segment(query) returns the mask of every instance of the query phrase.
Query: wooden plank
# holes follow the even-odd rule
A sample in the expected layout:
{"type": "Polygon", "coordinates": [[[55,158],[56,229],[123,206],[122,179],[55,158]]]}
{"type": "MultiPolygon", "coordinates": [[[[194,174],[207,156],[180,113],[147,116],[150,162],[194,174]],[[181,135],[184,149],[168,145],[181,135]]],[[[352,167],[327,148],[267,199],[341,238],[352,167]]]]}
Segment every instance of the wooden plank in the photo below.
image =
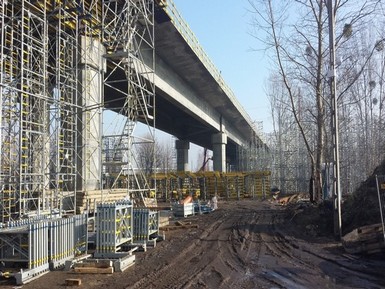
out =
{"type": "Polygon", "coordinates": [[[167,219],[163,219],[162,221],[162,218],[159,222],[159,227],[164,227],[169,225],[170,223],[168,219],[167,217],[167,219]]]}
{"type": "Polygon", "coordinates": [[[113,272],[113,267],[105,268],[86,267],[76,267],[78,268],[74,268],[75,273],[92,274],[112,274],[113,272]]]}
{"type": "Polygon", "coordinates": [[[357,229],[357,233],[360,234],[371,233],[378,232],[382,232],[382,225],[380,224],[373,224],[375,225],[370,225],[358,228],[357,229]]]}
{"type": "Polygon", "coordinates": [[[356,229],[345,235],[342,239],[342,243],[346,251],[350,253],[362,253],[371,254],[377,252],[381,252],[385,248],[383,232],[382,231],[382,224],[374,224],[372,225],[364,226],[356,229]]]}
{"type": "Polygon", "coordinates": [[[66,279],[65,281],[65,285],[68,286],[80,286],[81,284],[81,279],[66,279]]]}
{"type": "Polygon", "coordinates": [[[190,222],[177,221],[176,220],[175,225],[181,226],[189,225],[193,224],[190,222]]]}

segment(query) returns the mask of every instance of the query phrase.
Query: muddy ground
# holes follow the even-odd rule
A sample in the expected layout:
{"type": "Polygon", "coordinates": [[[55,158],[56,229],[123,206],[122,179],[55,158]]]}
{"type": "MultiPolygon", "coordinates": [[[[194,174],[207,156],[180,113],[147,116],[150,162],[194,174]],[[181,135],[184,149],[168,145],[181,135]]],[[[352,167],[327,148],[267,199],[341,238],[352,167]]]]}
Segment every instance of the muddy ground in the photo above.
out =
{"type": "MultiPolygon", "coordinates": [[[[65,278],[79,278],[82,283],[78,288],[112,288],[117,289],[172,288],[297,288],[385,288],[385,255],[363,257],[347,254],[339,243],[331,237],[319,236],[305,221],[301,224],[293,221],[293,212],[284,207],[270,201],[241,200],[243,201],[220,201],[218,210],[208,214],[192,216],[182,219],[200,227],[166,232],[166,240],[157,243],[156,248],[150,248],[145,252],[136,252],[136,263],[122,273],[104,274],[77,274],[73,272],[61,271],[50,272],[31,282],[19,287],[24,289],[35,288],[43,289],[74,288],[65,286],[65,278]]],[[[15,288],[15,285],[6,285],[2,282],[1,288],[15,288]]]]}

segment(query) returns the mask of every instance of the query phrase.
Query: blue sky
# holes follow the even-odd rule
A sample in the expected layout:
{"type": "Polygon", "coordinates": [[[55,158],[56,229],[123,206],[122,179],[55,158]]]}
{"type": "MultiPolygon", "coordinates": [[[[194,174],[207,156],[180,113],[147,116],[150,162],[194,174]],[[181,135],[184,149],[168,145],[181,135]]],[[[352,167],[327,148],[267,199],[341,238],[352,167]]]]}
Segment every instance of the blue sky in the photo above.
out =
{"type": "Polygon", "coordinates": [[[252,16],[249,10],[250,6],[247,0],[173,0],[180,14],[189,25],[207,54],[222,74],[223,78],[233,91],[241,104],[246,110],[253,121],[262,121],[265,132],[272,132],[272,123],[270,113],[269,102],[265,92],[265,83],[268,76],[268,62],[267,55],[261,50],[262,46],[251,34],[252,29],[251,20],[252,16]]]}

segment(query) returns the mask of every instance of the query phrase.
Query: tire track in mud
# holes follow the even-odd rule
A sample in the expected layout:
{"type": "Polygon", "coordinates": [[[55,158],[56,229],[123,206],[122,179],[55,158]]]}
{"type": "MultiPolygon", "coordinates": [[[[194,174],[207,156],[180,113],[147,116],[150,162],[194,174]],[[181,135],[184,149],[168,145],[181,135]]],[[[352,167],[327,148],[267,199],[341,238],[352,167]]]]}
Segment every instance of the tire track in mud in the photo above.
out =
{"type": "MultiPolygon", "coordinates": [[[[313,288],[325,288],[325,286],[332,286],[332,288],[346,288],[337,285],[335,275],[329,275],[321,269],[322,262],[326,262],[333,261],[330,259],[329,261],[321,257],[320,253],[316,253],[312,252],[311,245],[306,241],[288,235],[284,228],[282,232],[280,228],[283,215],[276,212],[272,211],[271,222],[270,226],[271,228],[270,234],[262,234],[262,241],[267,250],[276,260],[275,264],[268,264],[265,269],[263,275],[266,279],[274,282],[278,285],[287,288],[308,288],[309,286],[313,288]]],[[[322,265],[327,268],[334,263],[322,265]]]]}
{"type": "Polygon", "coordinates": [[[255,264],[254,260],[258,259],[260,252],[260,239],[257,233],[259,224],[260,216],[256,211],[251,211],[253,212],[242,213],[237,222],[233,224],[229,239],[230,239],[229,250],[233,259],[238,261],[239,264],[237,272],[237,276],[227,280],[223,285],[224,288],[257,288],[255,281],[252,277],[253,275],[255,264]]]}
{"type": "Polygon", "coordinates": [[[237,288],[251,288],[248,280],[246,280],[244,287],[242,281],[247,271],[247,264],[249,260],[249,256],[258,254],[258,248],[256,247],[255,234],[249,232],[254,230],[253,226],[257,225],[258,215],[256,212],[240,212],[234,209],[234,212],[228,212],[223,214],[201,234],[200,238],[187,247],[165,266],[143,278],[126,289],[153,288],[229,288],[236,283],[237,288]]]}
{"type": "Polygon", "coordinates": [[[287,288],[323,288],[327,287],[336,288],[346,288],[346,285],[362,288],[378,288],[379,277],[384,275],[376,274],[367,274],[362,272],[363,265],[356,269],[354,267],[357,263],[342,256],[338,256],[329,253],[325,250],[314,249],[312,243],[290,236],[282,226],[281,222],[282,215],[276,214],[271,217],[271,230],[272,234],[262,234],[262,239],[268,251],[275,256],[279,256],[277,264],[268,267],[264,275],[267,280],[273,281],[278,285],[287,288]]]}
{"type": "MultiPolygon", "coordinates": [[[[295,239],[280,234],[281,238],[285,240],[298,250],[300,250],[301,254],[309,259],[313,260],[312,265],[319,270],[320,267],[325,268],[325,273],[320,272],[327,278],[333,280],[338,283],[338,279],[344,280],[348,276],[354,276],[354,281],[349,281],[355,286],[363,286],[360,288],[378,288],[378,281],[384,278],[383,271],[374,271],[368,268],[367,262],[360,262],[358,257],[349,258],[345,255],[337,256],[328,254],[325,252],[312,250],[311,246],[307,243],[303,243],[300,247],[294,245],[293,243],[295,239]],[[326,275],[330,272],[331,278],[326,275]],[[317,263],[317,267],[313,265],[317,263]]],[[[385,279],[381,284],[385,286],[385,279]]]]}
{"type": "MultiPolygon", "coordinates": [[[[245,268],[244,260],[240,258],[238,252],[234,248],[234,239],[236,240],[238,247],[241,246],[238,238],[234,238],[234,228],[243,222],[245,215],[235,212],[222,216],[223,222],[213,231],[200,238],[202,251],[200,252],[201,256],[202,266],[206,270],[201,270],[198,274],[194,275],[184,284],[180,288],[229,288],[229,281],[240,279],[235,276],[242,276],[245,268]]],[[[238,282],[236,282],[237,288],[249,288],[243,286],[238,282]]],[[[244,241],[246,236],[242,236],[244,241]]]]}
{"type": "Polygon", "coordinates": [[[210,225],[207,229],[203,231],[201,237],[190,244],[181,252],[180,252],[165,266],[156,271],[152,272],[131,286],[127,287],[127,289],[154,288],[185,288],[186,284],[189,283],[194,276],[199,276],[201,272],[206,270],[207,264],[201,261],[204,260],[204,253],[201,247],[202,240],[203,240],[218,230],[223,223],[227,215],[223,213],[223,216],[210,225]]]}
{"type": "Polygon", "coordinates": [[[262,270],[259,274],[260,277],[281,287],[290,289],[293,288],[308,288],[311,284],[306,277],[312,274],[308,272],[314,273],[316,269],[313,263],[305,258],[299,251],[298,253],[299,246],[296,244],[288,242],[286,238],[276,229],[276,224],[282,220],[283,216],[283,211],[269,210],[265,210],[264,215],[266,229],[260,234],[263,247],[261,257],[260,255],[259,264],[262,270]]]}
{"type": "Polygon", "coordinates": [[[265,234],[261,237],[264,243],[275,256],[279,256],[281,259],[293,264],[298,267],[305,267],[310,270],[314,270],[314,264],[304,258],[302,253],[301,246],[303,242],[297,239],[290,239],[277,229],[276,225],[280,222],[283,214],[279,214],[275,211],[271,211],[272,215],[268,218],[271,220],[270,227],[270,234],[265,234]]]}
{"type": "Polygon", "coordinates": [[[187,245],[163,266],[145,276],[127,289],[152,288],[216,288],[220,289],[235,288],[247,289],[256,288],[285,288],[289,289],[314,288],[347,288],[345,284],[357,284],[364,288],[378,288],[377,276],[370,276],[349,265],[349,259],[326,252],[325,247],[315,245],[293,235],[283,225],[284,209],[249,202],[244,206],[236,206],[232,205],[222,211],[214,212],[206,221],[211,223],[202,230],[198,238],[192,237],[191,242],[187,245]],[[341,279],[352,278],[352,275],[358,276],[352,281],[341,279]]]}

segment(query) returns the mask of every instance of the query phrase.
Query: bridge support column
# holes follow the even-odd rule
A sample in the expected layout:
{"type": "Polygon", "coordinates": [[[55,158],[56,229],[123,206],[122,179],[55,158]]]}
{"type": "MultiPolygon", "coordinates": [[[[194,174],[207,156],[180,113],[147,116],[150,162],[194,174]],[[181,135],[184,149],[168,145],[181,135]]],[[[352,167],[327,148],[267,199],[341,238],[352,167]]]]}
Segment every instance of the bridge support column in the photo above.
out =
{"type": "Polygon", "coordinates": [[[106,64],[102,57],[105,52],[103,45],[97,40],[90,37],[82,36],[80,39],[81,44],[80,67],[79,75],[80,89],[81,96],[78,100],[78,105],[79,109],[78,116],[78,124],[79,136],[77,141],[78,151],[78,156],[77,163],[78,171],[77,190],[95,190],[100,189],[102,165],[101,160],[102,147],[101,142],[102,128],[101,124],[102,110],[99,103],[102,103],[103,95],[102,82],[103,84],[103,71],[106,71],[106,64]]]}
{"type": "Polygon", "coordinates": [[[190,147],[190,143],[188,141],[180,140],[176,140],[175,145],[177,152],[177,171],[189,171],[189,165],[188,152],[190,147]]]}
{"type": "Polygon", "coordinates": [[[214,171],[225,172],[226,172],[226,153],[227,135],[223,132],[219,132],[219,133],[212,135],[213,153],[213,167],[214,171]]]}

